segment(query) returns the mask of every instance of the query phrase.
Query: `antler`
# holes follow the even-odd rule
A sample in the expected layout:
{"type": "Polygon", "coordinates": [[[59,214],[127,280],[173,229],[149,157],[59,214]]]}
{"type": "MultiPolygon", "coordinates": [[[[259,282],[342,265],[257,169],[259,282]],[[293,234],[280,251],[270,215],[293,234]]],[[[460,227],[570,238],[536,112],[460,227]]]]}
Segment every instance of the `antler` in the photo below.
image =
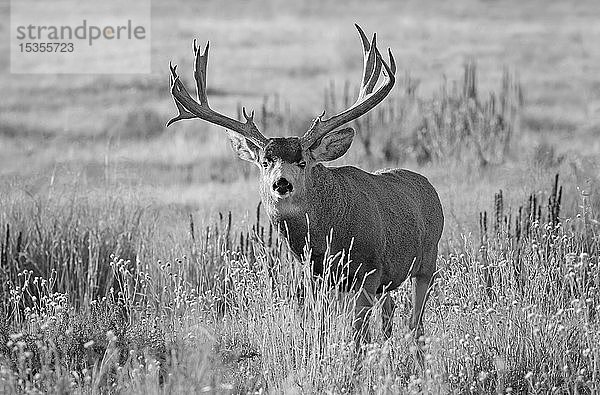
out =
{"type": "Polygon", "coordinates": [[[200,48],[194,39],[193,50],[195,54],[195,61],[194,76],[196,81],[198,101],[194,100],[187,91],[176,71],[177,66],[170,65],[171,74],[170,78],[171,92],[175,103],[179,111],[177,116],[168,121],[167,127],[173,123],[184,119],[199,118],[238,133],[259,147],[264,147],[268,141],[266,137],[260,133],[253,121],[254,111],[248,116],[244,107],[243,114],[246,120],[245,124],[216,112],[211,109],[208,102],[206,90],[206,73],[208,58],[209,45],[208,41],[203,53],[201,55],[200,48]]]}
{"type": "Polygon", "coordinates": [[[357,100],[351,107],[342,112],[327,119],[323,120],[324,111],[319,117],[315,118],[312,125],[306,133],[301,138],[303,148],[307,149],[322,137],[331,131],[363,115],[369,111],[382,101],[390,92],[395,82],[396,63],[390,49],[388,49],[390,65],[385,62],[376,46],[376,33],[370,43],[363,30],[356,23],[355,25],[360,35],[363,47],[364,57],[363,78],[362,76],[361,86],[357,100]],[[373,90],[378,81],[381,70],[387,79],[374,93],[373,90]]]}

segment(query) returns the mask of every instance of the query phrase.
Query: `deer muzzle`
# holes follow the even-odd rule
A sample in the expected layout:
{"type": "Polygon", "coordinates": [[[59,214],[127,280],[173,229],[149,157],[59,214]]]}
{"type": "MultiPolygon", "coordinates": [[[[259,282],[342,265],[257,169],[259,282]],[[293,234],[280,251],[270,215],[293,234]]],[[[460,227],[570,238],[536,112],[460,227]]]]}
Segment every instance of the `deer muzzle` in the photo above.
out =
{"type": "Polygon", "coordinates": [[[272,187],[274,192],[278,195],[283,197],[289,194],[293,191],[293,186],[286,178],[282,177],[273,183],[272,187]]]}

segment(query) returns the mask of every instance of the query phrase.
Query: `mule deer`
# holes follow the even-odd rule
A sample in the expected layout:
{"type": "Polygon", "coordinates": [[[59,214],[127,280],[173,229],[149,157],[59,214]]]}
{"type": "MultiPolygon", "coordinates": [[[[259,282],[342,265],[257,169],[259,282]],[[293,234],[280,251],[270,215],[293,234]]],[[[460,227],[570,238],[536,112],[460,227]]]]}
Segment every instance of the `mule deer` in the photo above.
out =
{"type": "Polygon", "coordinates": [[[363,115],[380,103],[390,92],[395,82],[396,64],[389,48],[389,66],[383,58],[376,45],[376,35],[369,41],[362,29],[356,24],[362,43],[364,55],[362,80],[358,98],[351,107],[327,119],[321,113],[302,137],[280,137],[268,138],[261,134],[253,121],[254,111],[249,116],[243,108],[244,123],[213,111],[208,103],[206,82],[209,42],[203,52],[194,40],[195,66],[194,74],[197,88],[197,101],[190,96],[176,71],[176,66],[171,66],[171,93],[179,112],[166,126],[183,119],[199,118],[225,128],[233,148],[240,158],[256,164],[260,170],[260,196],[272,223],[280,229],[295,254],[301,256],[308,239],[315,276],[324,274],[323,262],[328,245],[331,255],[351,249],[347,284],[361,285],[355,308],[355,330],[364,340],[368,335],[366,324],[375,296],[384,293],[383,312],[384,335],[389,338],[392,332],[393,303],[388,292],[398,287],[410,276],[412,280],[412,314],[409,326],[420,336],[422,332],[422,317],[428,289],[435,271],[438,246],[444,222],[441,204],[436,191],[424,176],[404,169],[387,170],[370,173],[352,166],[326,167],[320,163],[334,160],[345,154],[353,142],[354,132],[351,128],[338,128],[363,115]],[[385,79],[376,87],[382,73],[385,79]]]}

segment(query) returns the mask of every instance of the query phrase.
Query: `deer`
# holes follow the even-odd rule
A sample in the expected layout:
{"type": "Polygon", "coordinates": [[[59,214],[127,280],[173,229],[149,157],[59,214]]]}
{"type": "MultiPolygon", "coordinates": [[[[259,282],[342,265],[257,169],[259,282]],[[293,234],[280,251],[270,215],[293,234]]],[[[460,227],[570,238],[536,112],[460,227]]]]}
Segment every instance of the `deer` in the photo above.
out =
{"type": "Polygon", "coordinates": [[[195,55],[194,70],[197,99],[191,97],[177,72],[177,66],[170,63],[170,91],[179,114],[167,122],[167,127],[178,121],[197,118],[224,128],[233,149],[241,159],[255,164],[259,169],[259,191],[262,203],[272,224],[278,228],[295,256],[299,258],[308,250],[314,276],[323,276],[327,253],[338,256],[348,253],[347,274],[344,287],[355,294],[353,328],[359,342],[369,341],[368,322],[374,303],[381,300],[383,336],[387,339],[391,338],[395,305],[389,294],[410,277],[412,290],[412,311],[408,326],[418,340],[423,334],[423,313],[436,268],[438,245],[444,227],[444,217],[441,202],[435,189],[425,176],[406,169],[394,169],[369,172],[353,166],[327,167],[322,164],[342,157],[350,149],[354,136],[354,129],[343,126],[362,116],[382,102],[391,91],[395,82],[396,64],[392,52],[388,47],[389,65],[384,59],[377,46],[375,33],[370,41],[359,25],[355,24],[361,39],[364,59],[360,89],[355,103],[339,113],[325,119],[325,112],[315,118],[302,137],[265,137],[253,122],[254,110],[249,114],[242,108],[244,122],[216,112],[209,106],[206,77],[210,41],[202,51],[195,39],[192,46],[195,55]]]}

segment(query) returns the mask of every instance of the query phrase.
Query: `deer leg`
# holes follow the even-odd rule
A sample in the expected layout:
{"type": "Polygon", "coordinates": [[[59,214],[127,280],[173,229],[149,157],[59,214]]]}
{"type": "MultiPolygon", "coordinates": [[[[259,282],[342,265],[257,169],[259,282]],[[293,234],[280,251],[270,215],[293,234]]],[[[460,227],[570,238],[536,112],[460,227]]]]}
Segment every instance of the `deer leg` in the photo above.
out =
{"type": "Polygon", "coordinates": [[[370,293],[363,289],[362,289],[356,299],[354,315],[354,326],[355,338],[357,345],[361,343],[365,344],[370,342],[370,337],[368,325],[369,318],[372,310],[373,302],[375,298],[375,295],[370,293]]]}
{"type": "Polygon", "coordinates": [[[384,338],[387,340],[391,338],[392,336],[393,322],[393,318],[395,306],[390,292],[386,292],[383,294],[382,309],[382,327],[384,338]]]}
{"type": "Polygon", "coordinates": [[[412,278],[412,305],[413,303],[412,315],[409,327],[410,329],[415,331],[415,338],[418,340],[424,333],[422,322],[423,314],[428,290],[432,276],[430,275],[418,275],[412,278]]]}

